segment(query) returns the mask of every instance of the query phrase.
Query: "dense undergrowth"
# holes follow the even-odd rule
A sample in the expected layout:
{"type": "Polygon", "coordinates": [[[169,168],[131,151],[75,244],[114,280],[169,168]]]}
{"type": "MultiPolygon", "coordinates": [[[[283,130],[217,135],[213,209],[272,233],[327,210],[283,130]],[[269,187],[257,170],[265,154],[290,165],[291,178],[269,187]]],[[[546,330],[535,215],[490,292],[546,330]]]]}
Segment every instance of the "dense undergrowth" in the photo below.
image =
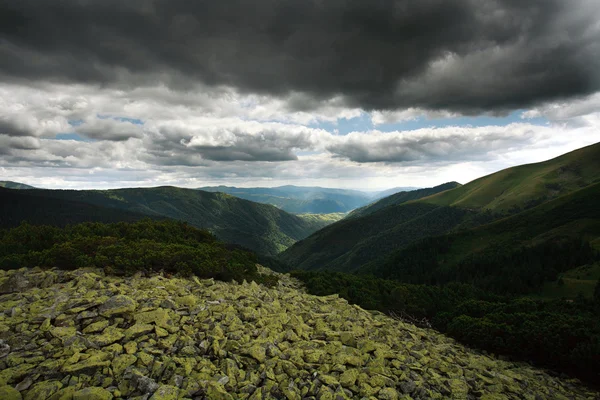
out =
{"type": "Polygon", "coordinates": [[[160,272],[185,276],[195,275],[202,278],[213,278],[226,281],[252,280],[272,285],[277,278],[259,274],[257,268],[257,258],[254,253],[219,242],[210,233],[195,228],[183,222],[171,221],[154,221],[149,219],[134,223],[85,223],[63,227],[23,224],[13,229],[0,231],[0,269],[11,269],[33,267],[71,269],[86,267],[104,268],[107,273],[118,275],[131,275],[137,272],[160,272]]]}

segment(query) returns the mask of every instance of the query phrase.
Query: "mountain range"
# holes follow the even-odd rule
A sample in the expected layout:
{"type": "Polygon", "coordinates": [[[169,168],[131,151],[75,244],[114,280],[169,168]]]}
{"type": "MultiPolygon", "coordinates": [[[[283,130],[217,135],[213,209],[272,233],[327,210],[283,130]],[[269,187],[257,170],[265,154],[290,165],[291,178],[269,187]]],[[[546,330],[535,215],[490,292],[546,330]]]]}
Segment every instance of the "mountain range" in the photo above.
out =
{"type": "Polygon", "coordinates": [[[434,188],[396,194],[352,212],[346,219],[328,226],[295,244],[280,255],[280,259],[294,269],[370,273],[383,278],[406,282],[431,284],[460,281],[499,291],[528,292],[541,288],[543,282],[556,280],[559,274],[588,263],[594,263],[597,257],[595,248],[600,248],[600,217],[598,203],[600,196],[600,144],[595,144],[544,162],[514,167],[481,178],[464,185],[449,183],[434,188]]]}
{"type": "Polygon", "coordinates": [[[271,204],[285,211],[298,214],[303,213],[319,214],[338,213],[344,213],[366,205],[376,200],[401,191],[405,191],[415,189],[399,187],[377,192],[366,192],[355,190],[325,188],[319,187],[304,187],[288,185],[272,188],[243,188],[224,186],[198,188],[204,191],[226,193],[241,198],[261,203],[271,204]]]}
{"type": "Polygon", "coordinates": [[[237,244],[266,255],[274,255],[331,222],[327,219],[313,218],[304,218],[290,214],[273,206],[254,202],[221,193],[211,193],[205,191],[172,187],[159,187],[106,190],[29,190],[25,191],[4,189],[0,192],[0,201],[2,208],[0,215],[0,226],[9,227],[17,225],[23,221],[34,223],[46,223],[62,225],[86,221],[113,222],[118,220],[133,221],[148,217],[159,219],[169,218],[185,221],[196,227],[207,229],[224,241],[237,244]]]}

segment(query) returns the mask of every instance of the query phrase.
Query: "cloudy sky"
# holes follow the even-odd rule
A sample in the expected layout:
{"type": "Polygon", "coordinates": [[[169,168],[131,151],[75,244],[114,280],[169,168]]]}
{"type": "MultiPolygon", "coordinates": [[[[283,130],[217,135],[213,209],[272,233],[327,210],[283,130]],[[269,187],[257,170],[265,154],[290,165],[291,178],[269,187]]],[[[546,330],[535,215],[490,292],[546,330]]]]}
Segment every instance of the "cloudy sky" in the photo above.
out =
{"type": "Polygon", "coordinates": [[[371,189],[399,186],[430,186],[453,180],[463,182],[517,164],[540,161],[600,140],[600,2],[593,0],[230,0],[219,1],[153,0],[0,0],[0,178],[50,188],[102,188],[169,185],[192,187],[221,184],[240,186],[314,185],[371,189]]]}

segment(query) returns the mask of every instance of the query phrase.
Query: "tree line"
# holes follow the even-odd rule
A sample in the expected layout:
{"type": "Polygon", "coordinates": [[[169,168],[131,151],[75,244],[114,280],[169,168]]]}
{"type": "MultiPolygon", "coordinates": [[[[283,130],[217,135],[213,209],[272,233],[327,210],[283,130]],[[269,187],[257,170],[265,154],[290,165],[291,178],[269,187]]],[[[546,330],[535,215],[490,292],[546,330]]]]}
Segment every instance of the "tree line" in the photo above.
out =
{"type": "Polygon", "coordinates": [[[257,268],[257,256],[252,252],[233,246],[228,246],[220,242],[208,232],[193,227],[184,222],[168,220],[160,221],[146,219],[135,223],[122,222],[110,224],[88,222],[64,227],[23,224],[10,230],[0,230],[0,269],[11,269],[33,267],[71,269],[86,267],[103,268],[108,274],[123,275],[130,275],[139,271],[147,273],[158,272],[188,276],[195,275],[202,278],[213,278],[226,281],[253,280],[273,285],[276,278],[259,274],[257,268]]]}

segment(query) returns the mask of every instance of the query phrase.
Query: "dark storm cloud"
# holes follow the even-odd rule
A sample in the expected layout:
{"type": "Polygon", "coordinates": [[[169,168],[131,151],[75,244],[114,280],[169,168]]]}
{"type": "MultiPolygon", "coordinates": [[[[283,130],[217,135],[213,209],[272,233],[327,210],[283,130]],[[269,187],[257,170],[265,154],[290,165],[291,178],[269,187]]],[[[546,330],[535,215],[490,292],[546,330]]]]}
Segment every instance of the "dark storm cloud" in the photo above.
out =
{"type": "Polygon", "coordinates": [[[200,124],[187,124],[181,121],[153,129],[147,143],[153,163],[173,165],[177,163],[184,165],[200,165],[205,164],[207,160],[214,161],[247,161],[256,162],[260,161],[269,162],[291,161],[299,159],[293,151],[312,149],[330,136],[325,131],[296,126],[274,123],[258,124],[260,123],[237,120],[230,122],[231,126],[221,127],[198,127],[198,125],[211,125],[207,122],[200,124]]]}
{"type": "Polygon", "coordinates": [[[60,1],[0,0],[0,80],[50,80],[91,83],[130,87],[161,81],[179,89],[188,88],[195,82],[211,85],[229,85],[241,91],[283,96],[299,92],[308,97],[291,107],[309,109],[320,100],[341,95],[347,105],[371,109],[390,109],[415,107],[472,113],[484,110],[496,112],[533,105],[545,101],[588,94],[599,88],[598,76],[600,36],[596,25],[600,8],[594,0],[375,0],[203,1],[165,0],[66,0],[60,1]]]}
{"type": "Polygon", "coordinates": [[[18,126],[11,121],[4,117],[0,117],[0,135],[15,136],[32,136],[31,132],[27,129],[22,128],[18,126]]]}
{"type": "Polygon", "coordinates": [[[513,149],[518,149],[532,144],[542,139],[548,133],[546,128],[523,124],[512,124],[505,126],[489,126],[473,128],[452,127],[435,129],[424,129],[407,132],[371,132],[371,134],[355,133],[340,137],[336,137],[336,141],[327,146],[327,150],[335,157],[339,157],[360,163],[404,163],[417,165],[424,163],[449,163],[469,160],[484,161],[496,158],[496,153],[513,149]]]}

